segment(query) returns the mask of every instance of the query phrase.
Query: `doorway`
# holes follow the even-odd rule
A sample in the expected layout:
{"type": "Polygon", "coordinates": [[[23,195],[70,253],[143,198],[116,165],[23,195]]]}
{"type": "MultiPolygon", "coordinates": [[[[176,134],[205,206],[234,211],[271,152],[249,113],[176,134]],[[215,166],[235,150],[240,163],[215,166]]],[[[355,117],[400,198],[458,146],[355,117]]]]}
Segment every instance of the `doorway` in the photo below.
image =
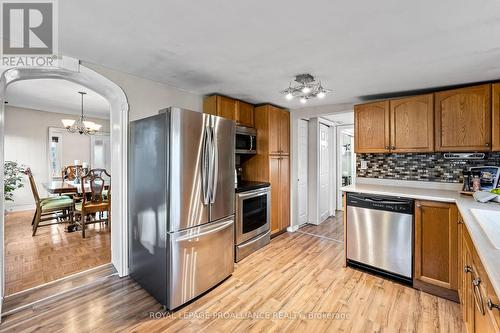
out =
{"type": "Polygon", "coordinates": [[[299,226],[303,225],[308,223],[308,153],[308,127],[309,125],[308,120],[300,119],[298,129],[298,214],[299,226]]]}
{"type": "Polygon", "coordinates": [[[98,189],[82,182],[89,182],[85,174],[105,169],[106,188],[107,194],[111,189],[111,168],[103,162],[111,160],[110,146],[103,145],[103,137],[109,137],[110,119],[109,103],[96,93],[80,85],[65,80],[39,79],[17,81],[8,86],[6,97],[8,102],[4,110],[4,161],[13,173],[5,181],[16,180],[16,186],[8,189],[8,198],[5,202],[4,228],[5,254],[5,295],[10,296],[111,262],[109,202],[107,195],[100,201],[94,200],[100,207],[98,212],[82,216],[82,207],[90,207],[92,192],[98,189]],[[101,127],[94,133],[73,132],[64,128],[63,121],[69,120],[77,125],[82,111],[87,126],[101,127]],[[86,238],[82,237],[82,226],[86,228],[86,238]],[[85,104],[82,97],[79,92],[85,92],[85,104]],[[93,162],[91,155],[101,157],[93,162]]]}
{"type": "Polygon", "coordinates": [[[319,130],[319,162],[320,160],[319,169],[319,208],[320,212],[319,213],[320,223],[324,222],[330,215],[331,187],[331,181],[330,177],[331,171],[331,165],[330,160],[331,156],[330,133],[330,127],[323,123],[320,123],[319,130]]]}
{"type": "MultiPolygon", "coordinates": [[[[297,119],[297,129],[296,133],[297,141],[296,149],[297,155],[297,218],[296,222],[298,232],[320,237],[339,242],[343,242],[343,218],[341,194],[340,188],[342,184],[342,160],[337,156],[343,156],[338,135],[341,129],[345,132],[352,128],[353,118],[353,110],[334,114],[326,114],[320,117],[313,117],[306,120],[302,118],[297,119]],[[309,189],[307,220],[304,216],[305,209],[302,202],[306,197],[301,189],[305,180],[304,174],[308,176],[307,181],[309,189]],[[314,212],[310,213],[313,205],[319,206],[317,216],[321,223],[312,223],[314,212]],[[303,155],[308,155],[308,162],[305,163],[303,155]],[[315,187],[310,186],[313,181],[317,182],[315,187]],[[317,193],[315,201],[310,199],[317,193]],[[312,175],[317,169],[317,176],[312,175]],[[306,126],[309,131],[306,135],[306,126]],[[303,139],[307,135],[308,140],[303,139]],[[313,135],[314,130],[317,135],[313,135]],[[326,181],[327,177],[331,180],[326,181]],[[327,209],[327,201],[329,204],[327,209]]],[[[354,181],[353,175],[350,179],[354,181]]]]}
{"type": "Polygon", "coordinates": [[[356,156],[354,152],[354,126],[350,124],[346,125],[340,125],[336,127],[337,137],[337,154],[336,156],[338,168],[337,179],[337,206],[340,210],[343,206],[343,198],[344,192],[340,190],[341,187],[350,185],[355,182],[356,172],[356,156]]]}
{"type": "MultiPolygon", "coordinates": [[[[3,72],[0,83],[0,155],[2,160],[0,164],[0,171],[4,173],[4,132],[6,92],[9,85],[15,82],[36,79],[53,79],[66,80],[83,86],[94,91],[107,100],[110,106],[111,170],[113,177],[113,195],[111,199],[111,209],[113,218],[111,222],[111,261],[120,276],[128,275],[127,258],[127,176],[127,156],[128,102],[123,90],[111,81],[94,71],[80,65],[77,59],[64,58],[59,67],[51,68],[39,68],[35,67],[25,68],[10,68],[3,72]]],[[[6,270],[4,258],[5,254],[4,241],[4,216],[0,213],[0,256],[2,271],[0,275],[0,283],[2,287],[1,299],[3,300],[5,293],[5,283],[4,279],[6,270]]],[[[4,202],[0,199],[0,209],[4,211],[4,202]]],[[[0,181],[4,186],[4,177],[0,181]]]]}

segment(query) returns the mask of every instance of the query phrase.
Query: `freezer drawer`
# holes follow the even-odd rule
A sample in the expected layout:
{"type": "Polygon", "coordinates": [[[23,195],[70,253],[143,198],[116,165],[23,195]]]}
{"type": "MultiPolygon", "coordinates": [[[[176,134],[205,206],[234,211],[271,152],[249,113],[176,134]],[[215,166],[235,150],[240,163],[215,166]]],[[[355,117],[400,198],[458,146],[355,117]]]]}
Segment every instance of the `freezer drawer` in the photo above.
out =
{"type": "Polygon", "coordinates": [[[174,309],[203,293],[231,275],[234,269],[234,215],[222,220],[186,230],[169,234],[169,247],[170,251],[169,262],[169,291],[167,308],[174,309]]]}

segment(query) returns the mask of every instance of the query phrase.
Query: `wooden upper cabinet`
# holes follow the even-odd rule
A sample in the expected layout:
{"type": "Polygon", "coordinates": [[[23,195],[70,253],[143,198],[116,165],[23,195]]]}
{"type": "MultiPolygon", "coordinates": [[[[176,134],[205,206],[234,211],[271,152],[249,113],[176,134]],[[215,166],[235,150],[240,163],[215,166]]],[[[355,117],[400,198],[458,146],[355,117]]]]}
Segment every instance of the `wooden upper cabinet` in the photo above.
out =
{"type": "Polygon", "coordinates": [[[384,101],[380,102],[377,102],[359,105],[354,106],[355,118],[355,153],[388,153],[389,151],[390,138],[389,125],[389,101],[384,101]]]}
{"type": "Polygon", "coordinates": [[[414,284],[417,288],[449,298],[454,300],[458,300],[458,212],[456,205],[449,203],[426,201],[416,201],[415,216],[414,269],[414,284]],[[426,286],[433,286],[427,289],[426,286]]]}
{"type": "Polygon", "coordinates": [[[206,113],[218,116],[235,121],[239,125],[251,127],[254,127],[254,106],[251,104],[227,97],[218,95],[206,96],[203,102],[203,112],[206,113]]]}
{"type": "Polygon", "coordinates": [[[238,103],[236,100],[222,96],[217,96],[217,115],[224,118],[230,119],[236,121],[237,113],[238,103]]]}
{"type": "Polygon", "coordinates": [[[436,151],[489,151],[491,148],[491,84],[470,87],[457,89],[435,93],[435,145],[436,151]]]}
{"type": "Polygon", "coordinates": [[[390,148],[392,152],[434,152],[434,115],[433,94],[424,95],[392,100],[390,102],[390,148]]]}
{"type": "Polygon", "coordinates": [[[288,155],[289,155],[290,151],[290,115],[289,111],[285,110],[280,110],[280,139],[279,137],[280,144],[280,148],[281,154],[288,155]]]}
{"type": "Polygon", "coordinates": [[[500,151],[500,83],[497,83],[492,86],[492,151],[500,151]]]}
{"type": "Polygon", "coordinates": [[[282,125],[281,123],[282,117],[282,113],[281,115],[282,110],[273,106],[268,106],[267,110],[268,114],[268,144],[269,154],[280,154],[281,150],[280,139],[280,134],[282,125]]]}
{"type": "Polygon", "coordinates": [[[240,101],[237,101],[238,105],[237,109],[238,111],[237,116],[237,120],[236,120],[238,124],[243,126],[254,127],[254,106],[251,104],[240,101]]]}

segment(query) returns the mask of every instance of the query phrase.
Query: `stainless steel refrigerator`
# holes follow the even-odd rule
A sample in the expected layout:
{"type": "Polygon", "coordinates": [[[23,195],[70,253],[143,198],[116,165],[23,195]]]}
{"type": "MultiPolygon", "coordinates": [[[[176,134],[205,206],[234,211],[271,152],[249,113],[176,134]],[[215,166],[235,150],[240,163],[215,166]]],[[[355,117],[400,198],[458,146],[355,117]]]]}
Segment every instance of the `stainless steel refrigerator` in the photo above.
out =
{"type": "Polygon", "coordinates": [[[130,275],[163,305],[170,309],[174,309],[203,293],[230,276],[234,267],[234,213],[235,127],[234,122],[218,117],[173,107],[170,107],[151,117],[131,122],[130,129],[129,174],[129,264],[130,275]]]}

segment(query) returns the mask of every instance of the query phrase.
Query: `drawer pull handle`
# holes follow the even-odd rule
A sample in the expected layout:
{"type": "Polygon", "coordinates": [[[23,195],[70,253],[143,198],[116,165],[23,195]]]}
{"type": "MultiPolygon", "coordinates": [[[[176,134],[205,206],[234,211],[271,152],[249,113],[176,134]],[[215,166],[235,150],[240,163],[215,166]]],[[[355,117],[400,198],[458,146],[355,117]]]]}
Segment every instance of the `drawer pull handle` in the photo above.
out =
{"type": "Polygon", "coordinates": [[[493,303],[491,299],[488,299],[487,302],[487,306],[489,310],[496,309],[500,311],[500,305],[493,303]]]}
{"type": "Polygon", "coordinates": [[[481,295],[481,292],[479,288],[479,283],[480,285],[481,281],[479,278],[477,278],[473,280],[472,283],[474,287],[473,292],[476,305],[482,316],[483,315],[485,314],[483,299],[481,295]]]}

